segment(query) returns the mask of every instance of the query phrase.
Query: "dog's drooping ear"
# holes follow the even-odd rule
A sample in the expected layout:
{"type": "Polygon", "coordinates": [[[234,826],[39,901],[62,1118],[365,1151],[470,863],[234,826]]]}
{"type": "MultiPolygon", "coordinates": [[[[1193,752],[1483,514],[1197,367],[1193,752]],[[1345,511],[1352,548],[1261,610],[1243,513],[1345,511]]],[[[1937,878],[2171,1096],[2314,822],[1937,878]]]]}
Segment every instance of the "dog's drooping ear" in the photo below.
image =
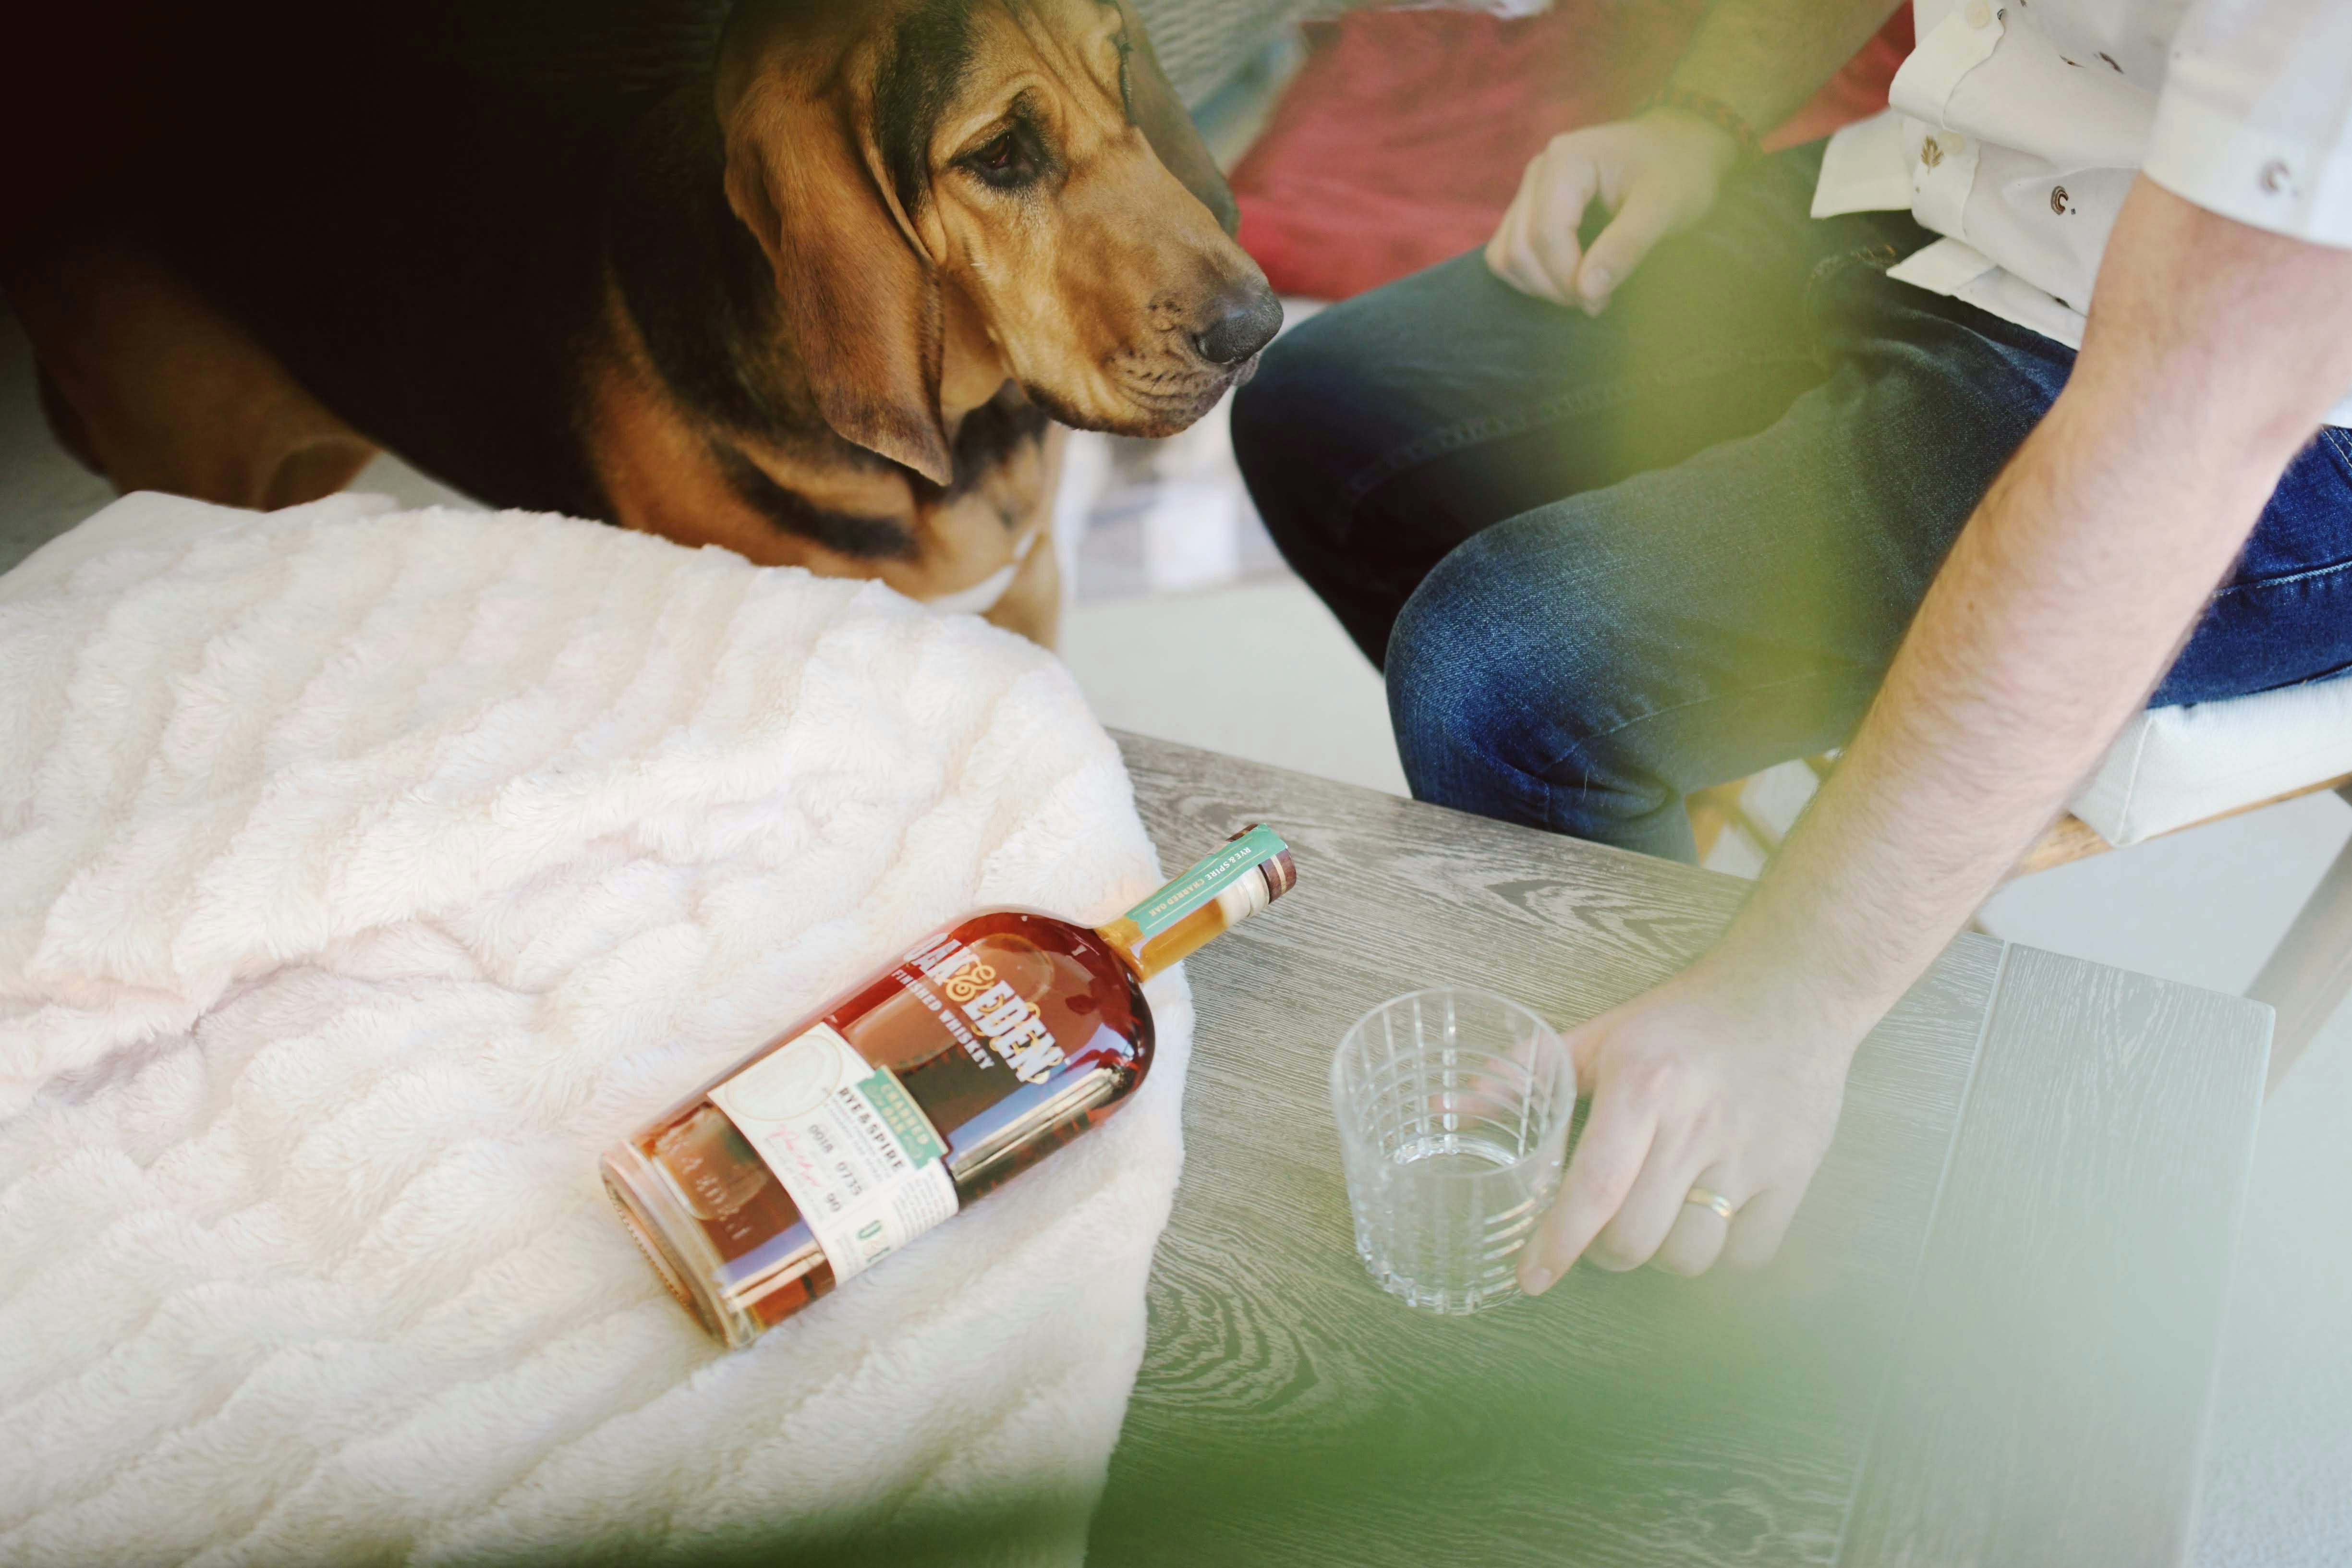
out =
{"type": "Polygon", "coordinates": [[[1132,47],[1129,65],[1133,117],[1164,166],[1207,206],[1229,237],[1237,232],[1240,214],[1232,191],[1179,96],[1158,62],[1143,22],[1130,0],[1117,0],[1132,47]]]}
{"type": "Polygon", "coordinates": [[[726,185],[730,206],[758,238],[773,269],[783,319],[820,412],[835,433],[945,486],[953,480],[953,461],[940,404],[943,361],[943,304],[931,263],[917,249],[864,147],[849,106],[802,93],[778,72],[763,70],[748,83],[728,116],[726,185]]]}

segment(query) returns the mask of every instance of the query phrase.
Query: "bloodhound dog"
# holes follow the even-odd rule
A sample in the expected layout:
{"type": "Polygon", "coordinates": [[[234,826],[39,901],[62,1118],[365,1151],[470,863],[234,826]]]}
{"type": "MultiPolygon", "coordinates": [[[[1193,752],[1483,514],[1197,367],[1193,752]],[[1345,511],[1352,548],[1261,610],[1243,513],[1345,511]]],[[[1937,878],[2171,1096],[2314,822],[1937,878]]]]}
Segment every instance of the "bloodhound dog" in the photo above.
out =
{"type": "Polygon", "coordinates": [[[117,482],[247,506],[286,505],[341,488],[381,446],[488,504],[580,513],[767,563],[880,579],[916,597],[961,605],[1049,643],[1059,594],[1049,541],[1055,423],[1143,437],[1181,431],[1248,373],[1281,320],[1262,273],[1233,242],[1233,199],[1162,73],[1129,0],[497,0],[339,22],[286,0],[257,0],[194,24],[155,12],[173,66],[153,142],[12,244],[0,273],[34,342],[52,423],[70,448],[117,482]]]}

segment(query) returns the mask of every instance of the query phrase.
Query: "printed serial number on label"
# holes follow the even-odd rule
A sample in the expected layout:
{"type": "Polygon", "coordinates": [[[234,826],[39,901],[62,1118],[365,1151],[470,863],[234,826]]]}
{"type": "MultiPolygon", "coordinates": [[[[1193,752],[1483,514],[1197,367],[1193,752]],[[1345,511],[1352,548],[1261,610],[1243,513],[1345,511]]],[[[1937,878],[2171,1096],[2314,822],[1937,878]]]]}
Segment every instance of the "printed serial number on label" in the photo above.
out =
{"type": "Polygon", "coordinates": [[[946,1144],[895,1076],[866,1062],[836,1030],[821,1024],[764,1057],[711,1091],[710,1097],[782,1184],[832,1267],[837,1284],[856,1276],[957,1212],[958,1200],[944,1162],[946,1144]]]}

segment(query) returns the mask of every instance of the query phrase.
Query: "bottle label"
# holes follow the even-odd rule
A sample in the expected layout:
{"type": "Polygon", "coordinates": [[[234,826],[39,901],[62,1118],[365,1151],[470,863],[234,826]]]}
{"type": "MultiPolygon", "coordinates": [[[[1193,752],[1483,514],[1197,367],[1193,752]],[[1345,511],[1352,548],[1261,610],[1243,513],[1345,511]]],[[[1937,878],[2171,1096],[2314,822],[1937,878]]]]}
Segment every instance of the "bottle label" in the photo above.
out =
{"type": "Polygon", "coordinates": [[[737,1074],[709,1094],[781,1182],[823,1249],[839,1285],[957,1213],[959,1200],[944,1163],[945,1142],[891,1072],[871,1066],[830,1026],[819,1024],[737,1074]]]}
{"type": "Polygon", "coordinates": [[[1144,940],[1150,939],[1207,904],[1230,893],[1251,900],[1246,908],[1234,911],[1237,916],[1261,910],[1272,896],[1263,875],[1255,875],[1260,864],[1288,853],[1287,844],[1270,828],[1260,824],[1239,836],[1126,913],[1137,924],[1144,940]]]}

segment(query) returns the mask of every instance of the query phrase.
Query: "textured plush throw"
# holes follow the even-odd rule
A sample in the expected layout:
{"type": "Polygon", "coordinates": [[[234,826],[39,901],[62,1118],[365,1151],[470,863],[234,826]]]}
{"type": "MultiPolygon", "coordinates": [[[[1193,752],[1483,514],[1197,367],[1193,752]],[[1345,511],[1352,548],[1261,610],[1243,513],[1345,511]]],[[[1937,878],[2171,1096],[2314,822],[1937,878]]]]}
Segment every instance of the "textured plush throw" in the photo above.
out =
{"type": "Polygon", "coordinates": [[[740,1353],[719,1352],[659,1288],[600,1192],[598,1150],[945,919],[997,901],[1105,919],[1151,886],[1156,869],[1118,757],[1064,669],[1025,642],[888,594],[554,517],[416,512],[352,497],[263,517],[136,495],[0,577],[0,1563],[47,1564],[754,1561],[1075,1562],[1141,1350],[1147,1264],[1174,1187],[1191,1008],[1180,981],[1154,987],[1160,1049],[1153,1079],[1118,1118],[740,1353]]]}

